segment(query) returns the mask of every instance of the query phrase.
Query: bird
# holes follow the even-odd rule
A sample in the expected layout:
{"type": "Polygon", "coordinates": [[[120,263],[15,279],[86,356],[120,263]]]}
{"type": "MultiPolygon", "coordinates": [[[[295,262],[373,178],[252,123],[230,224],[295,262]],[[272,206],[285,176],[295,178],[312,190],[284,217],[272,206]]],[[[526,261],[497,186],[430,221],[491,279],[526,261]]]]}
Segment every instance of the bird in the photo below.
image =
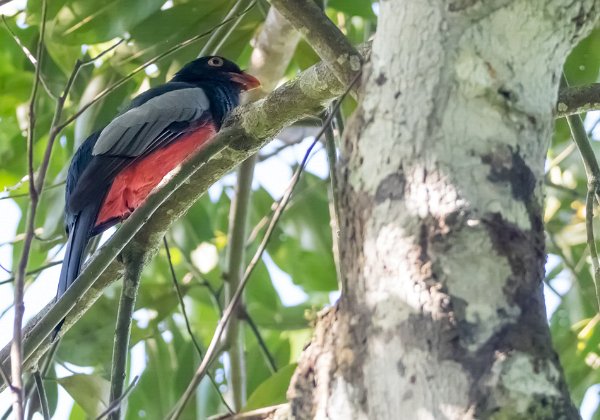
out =
{"type": "MultiPolygon", "coordinates": [[[[235,63],[219,56],[204,56],[196,59],[184,65],[168,82],[148,90],[137,96],[106,126],[90,135],[81,145],[72,158],[67,175],[65,194],[65,226],[68,237],[65,254],[59,279],[56,300],[60,298],[73,283],[79,274],[85,257],[86,247],[92,238],[124,220],[141,204],[163,177],[211,139],[219,130],[228,114],[239,104],[241,92],[257,88],[260,84],[259,80],[239,68],[235,63]]],[[[56,327],[55,334],[60,328],[63,321],[56,327]]]]}

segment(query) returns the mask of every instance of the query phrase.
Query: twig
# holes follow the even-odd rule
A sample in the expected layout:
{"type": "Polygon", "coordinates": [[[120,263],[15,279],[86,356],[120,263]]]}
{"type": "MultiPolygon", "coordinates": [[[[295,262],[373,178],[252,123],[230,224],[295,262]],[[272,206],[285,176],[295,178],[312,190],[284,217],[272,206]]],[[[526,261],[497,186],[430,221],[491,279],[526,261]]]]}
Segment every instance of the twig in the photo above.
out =
{"type": "MultiPolygon", "coordinates": [[[[25,197],[29,197],[29,193],[20,193],[22,194],[9,195],[2,197],[0,197],[0,202],[1,200],[12,199],[21,198],[25,197]]],[[[67,181],[63,181],[56,184],[54,184],[43,189],[40,193],[41,194],[42,194],[48,190],[54,189],[59,187],[65,184],[66,182],[67,181]]]]}
{"type": "Polygon", "coordinates": [[[260,332],[259,328],[246,310],[244,310],[243,317],[244,321],[246,321],[250,327],[257,340],[257,342],[262,351],[264,355],[272,374],[273,373],[277,372],[278,368],[274,357],[270,351],[260,332]]]}
{"type": "MultiPolygon", "coordinates": [[[[141,253],[131,252],[123,255],[125,267],[125,272],[119,305],[113,350],[111,377],[110,406],[122,398],[124,383],[127,375],[126,371],[130,340],[131,326],[141,276],[143,268],[143,259],[141,253]]],[[[114,420],[120,420],[120,407],[118,406],[111,411],[109,417],[114,420]]]]}
{"type": "Polygon", "coordinates": [[[33,161],[34,135],[36,120],[35,112],[38,88],[40,81],[40,75],[43,53],[43,45],[45,32],[47,5],[46,0],[42,0],[42,8],[41,25],[37,48],[37,59],[38,65],[35,72],[35,77],[29,107],[29,121],[27,141],[27,153],[29,184],[29,190],[31,201],[27,214],[26,234],[14,282],[14,314],[13,335],[11,357],[12,391],[14,395],[13,411],[18,420],[24,420],[24,396],[22,372],[23,348],[22,324],[24,313],[24,288],[25,278],[34,232],[38,195],[35,184],[33,161]]]}
{"type": "Polygon", "coordinates": [[[590,251],[591,261],[592,259],[593,277],[598,308],[600,309],[600,268],[594,235],[593,223],[594,201],[598,191],[598,181],[595,180],[588,185],[588,191],[586,197],[586,226],[588,247],[590,251]]]}
{"type": "MultiPolygon", "coordinates": [[[[192,330],[188,315],[186,310],[182,292],[175,272],[171,257],[170,249],[168,243],[167,237],[164,235],[163,240],[172,279],[176,292],[181,310],[185,323],[187,331],[200,358],[203,358],[203,352],[192,330]]],[[[217,383],[212,374],[209,371],[207,375],[211,381],[215,390],[226,408],[230,413],[234,412],[225,399],[217,383]]]]}
{"type": "Polygon", "coordinates": [[[33,375],[37,390],[41,408],[44,420],[50,420],[50,415],[47,397],[44,386],[43,382],[42,377],[39,370],[34,370],[33,375]]]}
{"type": "MultiPolygon", "coordinates": [[[[586,200],[586,220],[587,240],[592,260],[592,265],[594,273],[593,277],[595,287],[598,309],[600,312],[600,267],[594,239],[593,224],[593,216],[594,198],[600,201],[600,167],[594,153],[580,116],[578,115],[571,115],[566,118],[571,131],[572,137],[578,148],[582,157],[587,178],[588,184],[588,188],[586,200]]],[[[561,82],[563,86],[568,86],[568,82],[563,73],[561,82]]]]}
{"type": "MultiPolygon", "coordinates": [[[[0,264],[0,269],[4,271],[8,274],[12,274],[11,270],[7,269],[4,265],[0,264]]],[[[4,284],[0,282],[0,286],[2,284],[4,284]]]]}
{"type": "Polygon", "coordinates": [[[10,379],[7,373],[4,369],[3,366],[0,365],[0,376],[8,388],[12,388],[11,384],[10,379]]]}
{"type": "MultiPolygon", "coordinates": [[[[216,354],[217,345],[220,340],[225,328],[238,304],[244,289],[253,271],[261,259],[276,225],[284,211],[287,204],[313,149],[323,134],[327,125],[331,123],[332,113],[328,118],[324,126],[317,135],[305,154],[303,159],[293,176],[287,189],[277,206],[270,223],[260,244],[257,250],[249,264],[239,285],[232,297],[229,304],[225,310],[216,328],[208,348],[205,356],[184,393],[175,406],[173,411],[168,418],[173,420],[179,418],[187,403],[194,393],[196,388],[216,354]]],[[[359,72],[349,85],[336,106],[339,106],[344,97],[348,94],[360,76],[359,72]]]]}
{"type": "MultiPolygon", "coordinates": [[[[28,271],[25,275],[26,277],[31,275],[36,274],[49,268],[53,267],[62,263],[62,259],[61,261],[55,261],[39,267],[35,269],[28,271]]],[[[14,281],[14,276],[7,279],[0,281],[0,285],[10,283],[14,281]]]]}
{"type": "Polygon", "coordinates": [[[119,398],[114,401],[108,406],[106,410],[101,413],[95,420],[100,420],[110,415],[121,408],[122,402],[126,399],[136,386],[140,376],[136,376],[128,386],[119,398]]]}

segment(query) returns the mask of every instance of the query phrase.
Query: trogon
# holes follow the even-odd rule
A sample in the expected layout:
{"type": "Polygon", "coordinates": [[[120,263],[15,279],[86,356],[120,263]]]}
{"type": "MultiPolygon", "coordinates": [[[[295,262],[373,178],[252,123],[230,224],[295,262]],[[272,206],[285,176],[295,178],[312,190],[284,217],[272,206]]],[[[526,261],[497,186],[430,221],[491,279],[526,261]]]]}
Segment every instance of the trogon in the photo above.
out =
{"type": "Polygon", "coordinates": [[[241,70],[236,64],[218,56],[200,57],[185,65],[169,82],[149,90],[134,98],[129,105],[107,125],[87,138],[73,156],[67,176],[65,219],[68,240],[58,286],[57,299],[61,297],[78,276],[84,259],[86,246],[91,238],[127,218],[143,201],[164,176],[211,139],[220,128],[227,114],[239,104],[240,93],[261,85],[257,79],[241,70]]]}

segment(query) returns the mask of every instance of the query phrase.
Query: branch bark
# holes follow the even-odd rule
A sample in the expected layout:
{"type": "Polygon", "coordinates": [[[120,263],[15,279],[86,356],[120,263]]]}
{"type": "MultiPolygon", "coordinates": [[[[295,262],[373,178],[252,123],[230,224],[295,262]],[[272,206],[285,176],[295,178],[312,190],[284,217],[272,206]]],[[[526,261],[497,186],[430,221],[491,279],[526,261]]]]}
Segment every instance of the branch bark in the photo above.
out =
{"type": "Polygon", "coordinates": [[[583,113],[600,109],[600,82],[583,86],[567,87],[560,90],[556,110],[556,118],[565,117],[570,115],[583,113]]]}
{"type": "MultiPolygon", "coordinates": [[[[90,260],[77,280],[60,301],[49,305],[37,314],[27,325],[24,332],[24,363],[26,368],[32,366],[43,354],[49,345],[47,337],[57,323],[66,316],[61,332],[66,332],[100,296],[104,288],[122,276],[123,270],[122,263],[114,259],[125,247],[140,247],[148,251],[144,260],[144,265],[156,253],[165,233],[173,222],[188,210],[191,205],[217,180],[269,141],[279,130],[307,116],[318,114],[330,101],[344,92],[344,87],[324,63],[320,63],[303,72],[299,77],[283,85],[262,100],[240,107],[210,144],[182,165],[178,172],[169,177],[121,227],[113,236],[90,260]]],[[[9,349],[3,348],[0,354],[3,366],[7,366],[9,349]]]]}
{"type": "MultiPolygon", "coordinates": [[[[127,366],[131,331],[131,327],[139,285],[143,268],[143,251],[132,252],[130,251],[123,253],[123,262],[125,266],[125,272],[119,305],[115,334],[115,339],[113,347],[113,354],[111,375],[110,406],[114,405],[122,399],[124,386],[127,374],[127,366]]],[[[121,406],[117,405],[115,409],[109,414],[109,419],[114,420],[118,420],[122,417],[121,412],[121,406]]]]}

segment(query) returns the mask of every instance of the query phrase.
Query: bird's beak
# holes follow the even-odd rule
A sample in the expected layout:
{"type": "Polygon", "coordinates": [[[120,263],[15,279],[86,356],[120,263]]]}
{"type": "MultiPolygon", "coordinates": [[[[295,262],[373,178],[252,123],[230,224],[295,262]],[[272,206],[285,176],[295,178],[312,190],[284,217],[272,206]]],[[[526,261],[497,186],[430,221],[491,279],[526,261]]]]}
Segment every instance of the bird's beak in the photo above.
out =
{"type": "Polygon", "coordinates": [[[259,80],[253,76],[247,73],[242,71],[241,73],[229,72],[228,74],[231,80],[241,85],[245,91],[251,90],[260,86],[261,84],[259,80]]]}

